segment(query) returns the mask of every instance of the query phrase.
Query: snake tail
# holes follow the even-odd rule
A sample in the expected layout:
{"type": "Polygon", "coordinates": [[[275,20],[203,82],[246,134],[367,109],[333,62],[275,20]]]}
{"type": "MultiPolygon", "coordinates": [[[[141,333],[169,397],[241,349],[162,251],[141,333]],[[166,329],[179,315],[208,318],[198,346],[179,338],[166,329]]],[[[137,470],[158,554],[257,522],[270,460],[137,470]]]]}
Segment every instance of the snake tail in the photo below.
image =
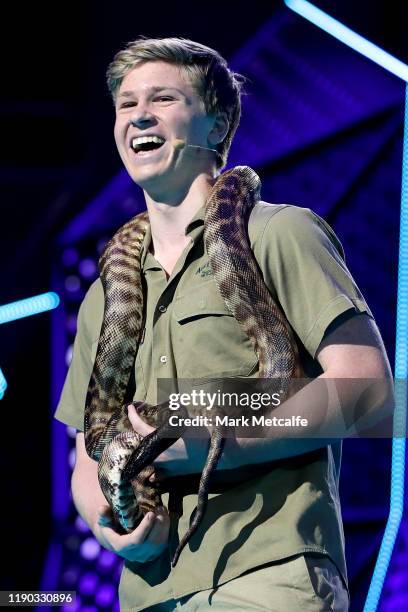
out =
{"type": "Polygon", "coordinates": [[[225,439],[223,435],[223,427],[217,427],[212,431],[209,450],[207,458],[200,480],[198,494],[197,506],[192,517],[189,528],[181,540],[174,554],[171,564],[174,569],[184,547],[200,525],[206,510],[208,502],[208,492],[211,476],[217,467],[219,459],[223,451],[225,443],[225,439]]]}

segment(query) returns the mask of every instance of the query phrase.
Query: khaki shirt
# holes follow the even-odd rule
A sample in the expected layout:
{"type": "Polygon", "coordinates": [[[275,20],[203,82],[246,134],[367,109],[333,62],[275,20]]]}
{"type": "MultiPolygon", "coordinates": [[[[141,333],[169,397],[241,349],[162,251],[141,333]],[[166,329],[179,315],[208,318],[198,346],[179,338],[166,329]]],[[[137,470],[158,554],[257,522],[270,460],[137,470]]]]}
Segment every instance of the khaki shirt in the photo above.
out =
{"type": "MultiPolygon", "coordinates": [[[[340,443],[301,456],[276,462],[266,470],[255,466],[257,475],[224,491],[210,493],[208,506],[202,523],[182,553],[176,567],[172,570],[169,563],[178,541],[186,531],[197,501],[196,491],[178,490],[178,513],[172,513],[168,550],[154,561],[147,563],[125,562],[119,588],[121,611],[135,611],[169,599],[176,598],[226,582],[257,566],[303,552],[315,552],[329,555],[346,579],[343,532],[338,494],[341,447],[340,443]]],[[[204,206],[196,214],[185,230],[191,239],[168,280],[164,271],[149,250],[151,235],[147,231],[142,252],[142,268],[147,287],[146,328],[135,362],[136,389],[134,399],[156,404],[158,378],[182,378],[257,377],[258,360],[250,341],[226,306],[216,287],[203,241],[204,206]]],[[[351,309],[358,313],[372,314],[345,264],[342,246],[328,224],[311,210],[289,205],[275,205],[258,201],[250,215],[248,229],[251,246],[271,294],[281,306],[296,335],[303,367],[308,376],[318,376],[322,371],[314,355],[329,324],[341,314],[351,309]]],[[[80,307],[73,356],[55,418],[83,432],[85,396],[97,348],[104,310],[103,290],[99,278],[91,286],[80,307]]],[[[163,494],[164,503],[168,504],[168,494],[163,494]]]]}

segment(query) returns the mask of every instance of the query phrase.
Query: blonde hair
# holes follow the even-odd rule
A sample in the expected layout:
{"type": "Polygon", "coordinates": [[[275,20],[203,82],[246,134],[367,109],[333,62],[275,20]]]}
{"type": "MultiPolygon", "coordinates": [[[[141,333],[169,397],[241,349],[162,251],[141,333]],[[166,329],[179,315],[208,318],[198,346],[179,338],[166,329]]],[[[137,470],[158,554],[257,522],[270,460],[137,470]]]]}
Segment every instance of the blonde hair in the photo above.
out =
{"type": "Polygon", "coordinates": [[[226,113],[229,123],[229,129],[223,141],[217,145],[217,168],[221,170],[225,166],[232,141],[240,120],[242,86],[245,80],[243,76],[230,70],[226,61],[217,51],[199,43],[183,38],[176,37],[168,38],[149,38],[142,36],[133,41],[129,42],[124,49],[118,52],[109,66],[106,74],[108,88],[115,104],[118,90],[123,79],[129,71],[141,62],[162,60],[183,67],[192,78],[193,87],[202,100],[207,114],[211,115],[223,112],[226,113]]]}

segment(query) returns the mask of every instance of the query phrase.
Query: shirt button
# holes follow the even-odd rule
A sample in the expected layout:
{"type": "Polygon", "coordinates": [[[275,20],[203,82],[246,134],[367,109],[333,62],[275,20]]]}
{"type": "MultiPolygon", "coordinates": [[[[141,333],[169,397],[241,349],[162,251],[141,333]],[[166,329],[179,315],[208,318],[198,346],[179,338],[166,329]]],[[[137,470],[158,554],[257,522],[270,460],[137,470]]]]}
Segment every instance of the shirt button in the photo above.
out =
{"type": "Polygon", "coordinates": [[[160,362],[164,364],[167,363],[167,357],[164,355],[163,354],[160,358],[160,362]]]}
{"type": "Polygon", "coordinates": [[[160,306],[159,304],[158,310],[162,313],[166,312],[167,309],[166,306],[165,306],[161,304],[160,306]]]}

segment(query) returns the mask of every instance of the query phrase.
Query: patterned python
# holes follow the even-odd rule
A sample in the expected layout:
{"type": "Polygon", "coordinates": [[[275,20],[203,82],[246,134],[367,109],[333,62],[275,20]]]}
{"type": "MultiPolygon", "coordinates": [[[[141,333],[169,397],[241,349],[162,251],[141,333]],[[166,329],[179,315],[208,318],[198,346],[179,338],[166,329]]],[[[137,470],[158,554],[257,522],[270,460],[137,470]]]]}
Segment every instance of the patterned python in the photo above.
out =
{"type": "MultiPolygon", "coordinates": [[[[173,429],[168,424],[169,409],[167,405],[149,406],[143,403],[134,404],[144,421],[158,429],[144,438],[133,430],[127,415],[126,392],[133,368],[143,325],[144,300],[140,260],[140,252],[148,222],[148,216],[146,211],[136,216],[120,228],[108,244],[99,261],[100,274],[105,294],[105,312],[94,365],[88,388],[85,411],[85,444],[88,455],[99,462],[98,475],[101,488],[113,511],[117,529],[123,533],[132,531],[147,512],[161,506],[160,485],[150,482],[149,478],[154,473],[153,460],[176,440],[173,429]]],[[[207,201],[204,228],[204,240],[215,282],[228,308],[248,335],[259,358],[259,377],[280,379],[281,388],[287,390],[291,378],[299,376],[297,345],[289,326],[263,281],[261,273],[250,248],[247,232],[247,220],[260,192],[260,179],[250,167],[239,166],[218,176],[207,201]]],[[[197,507],[189,528],[179,545],[172,561],[173,568],[181,551],[198,526],[204,514],[208,498],[209,479],[223,450],[225,432],[219,426],[212,430],[208,456],[199,484],[197,507]]],[[[184,432],[178,430],[178,437],[184,432]]]]}

